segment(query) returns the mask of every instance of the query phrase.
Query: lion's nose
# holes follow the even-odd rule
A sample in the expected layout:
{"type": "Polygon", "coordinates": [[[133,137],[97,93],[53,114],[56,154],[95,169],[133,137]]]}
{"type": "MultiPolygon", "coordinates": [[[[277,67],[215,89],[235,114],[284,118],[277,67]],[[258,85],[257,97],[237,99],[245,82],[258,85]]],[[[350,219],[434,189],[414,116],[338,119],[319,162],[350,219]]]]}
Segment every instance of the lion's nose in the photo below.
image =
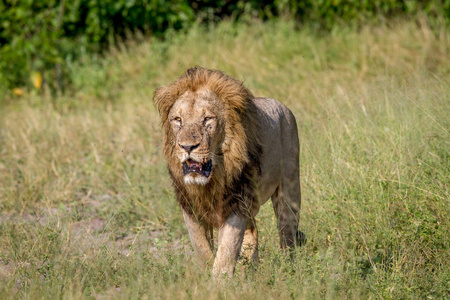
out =
{"type": "Polygon", "coordinates": [[[180,147],[189,153],[193,150],[197,148],[200,144],[199,142],[198,144],[194,145],[183,145],[179,144],[180,147]]]}

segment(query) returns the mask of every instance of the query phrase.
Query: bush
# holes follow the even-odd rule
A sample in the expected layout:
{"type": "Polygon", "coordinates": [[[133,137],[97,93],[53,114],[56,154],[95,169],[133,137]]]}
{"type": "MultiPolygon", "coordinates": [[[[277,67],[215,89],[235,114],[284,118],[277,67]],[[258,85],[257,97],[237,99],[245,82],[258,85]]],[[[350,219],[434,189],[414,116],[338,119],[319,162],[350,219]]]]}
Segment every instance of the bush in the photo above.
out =
{"type": "Polygon", "coordinates": [[[53,89],[62,89],[64,66],[83,54],[96,53],[101,51],[117,37],[138,31],[151,32],[158,35],[169,28],[179,29],[185,27],[194,20],[194,14],[187,2],[182,0],[168,1],[122,0],[116,1],[78,0],[74,1],[38,0],[20,1],[9,0],[0,2],[0,51],[0,73],[7,75],[0,80],[6,80],[5,85],[12,87],[30,84],[30,75],[34,72],[40,72],[53,89]]]}
{"type": "Polygon", "coordinates": [[[329,30],[338,23],[355,24],[362,24],[370,20],[377,20],[399,15],[414,16],[424,14],[430,17],[442,16],[447,22],[450,18],[450,0],[426,0],[422,1],[394,0],[375,0],[371,1],[349,0],[281,0],[263,1],[221,0],[217,1],[207,0],[196,1],[188,0],[165,1],[161,0],[76,0],[72,1],[58,0],[8,0],[0,2],[0,90],[33,85],[38,89],[44,84],[54,91],[62,91],[70,80],[66,75],[67,67],[81,55],[100,53],[119,38],[138,32],[142,32],[160,36],[168,29],[177,30],[188,27],[197,20],[207,23],[219,21],[226,17],[238,19],[244,16],[265,20],[281,15],[294,18],[299,22],[309,24],[314,27],[329,30]]]}
{"type": "Polygon", "coordinates": [[[310,23],[320,28],[330,29],[337,23],[344,23],[356,25],[363,24],[368,21],[379,20],[400,16],[413,17],[423,14],[428,16],[429,18],[444,17],[448,20],[450,17],[450,0],[425,0],[421,1],[409,0],[372,0],[368,1],[354,0],[310,0],[296,1],[288,0],[286,1],[275,1],[279,3],[278,8],[286,14],[293,16],[299,21],[310,23]]]}

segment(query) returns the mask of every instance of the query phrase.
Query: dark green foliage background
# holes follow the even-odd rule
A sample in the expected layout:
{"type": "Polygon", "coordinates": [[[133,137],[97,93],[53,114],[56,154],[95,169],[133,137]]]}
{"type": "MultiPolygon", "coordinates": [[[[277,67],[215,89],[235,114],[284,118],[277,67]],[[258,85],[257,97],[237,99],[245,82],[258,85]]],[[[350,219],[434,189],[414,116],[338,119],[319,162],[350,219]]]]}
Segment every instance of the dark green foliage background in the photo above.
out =
{"type": "Polygon", "coordinates": [[[31,86],[30,77],[31,72],[40,72],[50,90],[61,91],[72,82],[67,69],[83,55],[96,55],[120,39],[139,32],[161,37],[169,30],[187,29],[195,22],[210,24],[226,18],[240,19],[255,18],[265,20],[281,16],[289,18],[295,18],[298,24],[308,25],[315,29],[328,31],[338,24],[347,24],[351,26],[359,26],[368,22],[382,22],[389,18],[400,16],[414,18],[425,16],[429,19],[440,19],[447,23],[450,18],[450,0],[425,0],[421,1],[409,0],[291,0],[259,1],[221,0],[217,1],[207,0],[200,1],[180,0],[166,1],[160,0],[10,0],[0,0],[0,96],[10,89],[17,87],[31,86]]]}

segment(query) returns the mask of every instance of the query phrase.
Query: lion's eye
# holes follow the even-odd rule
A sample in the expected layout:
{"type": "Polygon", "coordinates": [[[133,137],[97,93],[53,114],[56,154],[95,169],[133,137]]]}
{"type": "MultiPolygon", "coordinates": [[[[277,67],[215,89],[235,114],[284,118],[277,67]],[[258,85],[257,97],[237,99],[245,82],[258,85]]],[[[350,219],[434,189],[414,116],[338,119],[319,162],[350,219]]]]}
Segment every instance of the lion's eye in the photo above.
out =
{"type": "Polygon", "coordinates": [[[204,122],[205,122],[209,121],[213,119],[213,117],[206,117],[204,118],[204,122]]]}
{"type": "Polygon", "coordinates": [[[181,121],[182,121],[180,117],[176,117],[171,120],[181,125],[181,121]]]}

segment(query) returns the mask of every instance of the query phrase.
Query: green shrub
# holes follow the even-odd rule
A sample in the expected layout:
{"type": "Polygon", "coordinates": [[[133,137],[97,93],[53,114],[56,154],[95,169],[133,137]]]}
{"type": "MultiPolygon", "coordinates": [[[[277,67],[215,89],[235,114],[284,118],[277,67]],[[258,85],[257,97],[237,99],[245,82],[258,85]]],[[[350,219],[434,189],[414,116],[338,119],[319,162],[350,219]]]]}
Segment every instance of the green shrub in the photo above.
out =
{"type": "Polygon", "coordinates": [[[277,8],[291,16],[295,16],[298,21],[310,23],[321,28],[330,29],[337,23],[363,24],[368,21],[379,20],[383,20],[387,18],[399,16],[410,17],[414,17],[418,15],[426,15],[431,18],[438,17],[450,18],[450,0],[425,0],[421,1],[409,0],[315,0],[303,0],[297,1],[289,0],[281,1],[276,1],[278,3],[277,8]]]}
{"type": "Polygon", "coordinates": [[[170,1],[149,1],[141,0],[129,1],[125,0],[115,1],[80,0],[73,1],[39,0],[9,0],[0,2],[0,73],[6,75],[0,78],[5,86],[14,87],[30,84],[29,79],[32,72],[40,71],[51,88],[62,89],[64,66],[83,54],[97,53],[102,50],[117,37],[138,31],[151,32],[158,35],[169,28],[179,29],[185,27],[194,20],[194,14],[187,2],[182,0],[170,1]]]}
{"type": "MultiPolygon", "coordinates": [[[[91,0],[6,0],[0,2],[0,96],[7,89],[32,85],[31,75],[36,74],[43,79],[44,85],[52,91],[63,92],[63,87],[72,81],[66,68],[80,56],[100,53],[119,38],[124,38],[137,32],[142,32],[160,36],[169,29],[177,30],[187,28],[197,20],[207,23],[219,21],[227,17],[238,19],[242,17],[258,18],[264,20],[279,16],[295,18],[298,22],[308,24],[315,28],[328,30],[340,23],[358,25],[370,21],[375,21],[394,16],[404,16],[415,17],[423,14],[430,18],[443,17],[447,22],[450,18],[450,0],[426,0],[422,1],[404,0],[375,0],[371,1],[351,0],[266,0],[262,1],[222,0],[217,1],[207,0],[176,0],[172,1],[158,0],[109,0],[105,1],[91,0]]],[[[37,88],[41,88],[40,79],[33,84],[37,88]]]]}

